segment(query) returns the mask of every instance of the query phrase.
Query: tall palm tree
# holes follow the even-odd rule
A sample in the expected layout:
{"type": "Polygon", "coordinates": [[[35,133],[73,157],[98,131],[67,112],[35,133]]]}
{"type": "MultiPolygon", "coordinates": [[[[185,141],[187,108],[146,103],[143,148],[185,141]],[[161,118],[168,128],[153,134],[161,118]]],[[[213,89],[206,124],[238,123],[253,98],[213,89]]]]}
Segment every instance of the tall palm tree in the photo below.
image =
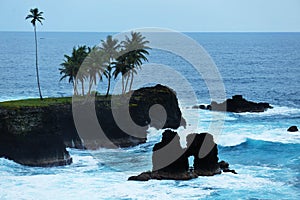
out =
{"type": "Polygon", "coordinates": [[[38,8],[33,8],[35,9],[30,9],[30,14],[26,16],[25,20],[30,19],[31,19],[31,22],[34,28],[35,40],[36,59],[36,71],[37,81],[39,93],[40,99],[43,100],[42,93],[41,93],[39,77],[38,62],[38,55],[37,44],[36,27],[36,21],[40,22],[41,26],[42,24],[42,20],[44,20],[43,16],[42,18],[43,12],[39,12],[38,8]]]}
{"type": "Polygon", "coordinates": [[[108,96],[110,88],[112,75],[112,64],[118,56],[120,47],[120,44],[118,44],[118,40],[117,39],[113,39],[111,35],[107,35],[105,42],[104,40],[101,40],[101,45],[102,45],[101,49],[107,54],[108,62],[108,64],[106,70],[104,74],[107,78],[108,80],[108,85],[107,89],[106,96],[108,96]]]}
{"type": "Polygon", "coordinates": [[[150,42],[139,32],[131,32],[131,39],[127,36],[126,36],[124,41],[122,41],[122,44],[126,53],[127,61],[128,64],[130,69],[130,73],[127,78],[125,89],[126,91],[128,81],[130,75],[131,79],[129,88],[129,92],[131,90],[133,82],[134,74],[138,73],[137,72],[136,69],[140,69],[142,65],[143,61],[148,61],[146,55],[150,55],[147,49],[152,49],[146,45],[150,42]]]}

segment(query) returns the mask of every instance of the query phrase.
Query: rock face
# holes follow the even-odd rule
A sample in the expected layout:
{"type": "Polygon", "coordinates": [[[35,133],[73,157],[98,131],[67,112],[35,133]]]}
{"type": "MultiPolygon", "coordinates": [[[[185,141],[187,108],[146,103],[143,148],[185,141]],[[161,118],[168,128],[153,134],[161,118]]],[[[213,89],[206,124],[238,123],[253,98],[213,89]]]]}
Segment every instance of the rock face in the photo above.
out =
{"type": "Polygon", "coordinates": [[[153,148],[152,163],[153,167],[152,171],[166,172],[173,173],[180,173],[187,172],[189,168],[188,158],[185,154],[185,149],[183,149],[180,145],[180,138],[177,133],[169,130],[167,130],[162,134],[162,138],[161,142],[155,144],[153,148]],[[166,159],[167,159],[170,158],[170,162],[164,163],[166,159]],[[173,154],[176,158],[172,158],[173,154]]]}
{"type": "Polygon", "coordinates": [[[191,134],[187,136],[187,148],[181,148],[179,141],[179,137],[177,133],[169,130],[166,130],[163,134],[162,141],[154,145],[153,149],[153,153],[152,160],[153,167],[152,171],[144,172],[137,176],[132,176],[127,180],[147,181],[151,179],[156,179],[160,180],[164,179],[179,180],[187,180],[195,178],[199,176],[212,176],[216,174],[220,174],[222,172],[231,172],[237,174],[234,170],[229,170],[229,164],[224,161],[218,162],[218,152],[217,145],[214,143],[212,135],[208,133],[195,134],[191,134]],[[192,169],[189,166],[188,159],[190,156],[194,156],[194,161],[192,169]],[[205,153],[198,153],[200,152],[207,152],[205,153]]]}
{"type": "Polygon", "coordinates": [[[297,132],[298,130],[297,126],[292,126],[288,128],[287,131],[290,132],[297,132]]]}
{"type": "Polygon", "coordinates": [[[65,128],[69,126],[61,117],[65,115],[64,110],[68,109],[72,105],[59,105],[59,106],[20,108],[0,108],[0,157],[5,157],[13,160],[21,164],[32,166],[53,166],[70,164],[72,160],[69,154],[66,150],[66,144],[73,144],[72,147],[82,147],[81,141],[77,134],[71,131],[73,130],[65,131],[65,128]],[[65,122],[66,127],[63,126],[65,122]]]}
{"type": "Polygon", "coordinates": [[[200,176],[210,176],[221,173],[220,166],[219,168],[218,161],[218,151],[217,146],[214,142],[213,137],[211,134],[207,133],[203,133],[199,134],[191,134],[187,136],[187,144],[188,148],[186,152],[186,157],[192,156],[194,157],[194,161],[193,168],[195,173],[200,176]],[[201,149],[201,147],[205,147],[206,145],[209,152],[203,158],[199,156],[200,148],[203,152],[205,148],[201,149]],[[204,143],[205,141],[205,145],[203,145],[204,143]]]}
{"type": "Polygon", "coordinates": [[[47,167],[65,165],[72,163],[72,159],[69,154],[66,150],[65,145],[59,136],[55,135],[45,135],[34,134],[30,135],[16,135],[2,136],[0,142],[0,157],[5,157],[5,158],[13,160],[18,163],[29,166],[47,167]]]}
{"type": "Polygon", "coordinates": [[[130,113],[134,122],[140,126],[145,126],[150,125],[157,128],[169,128],[176,129],[181,126],[186,126],[186,121],[182,118],[182,114],[179,108],[178,102],[175,91],[165,86],[159,84],[154,87],[147,87],[135,90],[131,97],[129,102],[131,106],[130,107],[130,113]],[[149,111],[150,107],[157,104],[163,106],[166,112],[166,119],[165,124],[160,124],[162,120],[160,115],[164,113],[158,111],[151,116],[154,119],[150,120],[149,111]]]}
{"type": "MultiPolygon", "coordinates": [[[[91,104],[87,101],[76,103],[75,108],[87,108],[96,110],[97,119],[106,136],[110,140],[110,145],[100,140],[94,147],[82,142],[81,134],[79,134],[73,118],[72,107],[72,103],[66,103],[42,107],[28,107],[12,108],[0,107],[0,157],[6,157],[22,164],[33,166],[48,166],[68,164],[71,163],[71,159],[65,147],[80,148],[88,148],[111,147],[111,141],[115,146],[122,147],[127,147],[146,142],[146,137],[148,125],[157,125],[150,121],[161,122],[160,116],[153,116],[149,117],[149,109],[152,105],[159,104],[165,108],[166,112],[166,123],[162,124],[162,127],[177,128],[181,125],[184,125],[176,96],[172,90],[164,86],[158,85],[154,87],[144,88],[134,91],[130,99],[124,99],[129,102],[129,110],[132,120],[143,128],[131,130],[135,133],[130,132],[126,132],[120,129],[114,119],[112,112],[114,110],[122,114],[118,117],[122,117],[123,109],[128,109],[128,104],[120,105],[112,107],[109,100],[96,100],[95,104],[91,104]]],[[[87,129],[83,129],[83,131],[89,130],[90,116],[83,110],[82,119],[87,129]]],[[[90,130],[92,134],[97,134],[94,130],[90,130]]]]}
{"type": "MultiPolygon", "coordinates": [[[[263,112],[270,108],[270,109],[273,108],[269,103],[257,103],[249,101],[248,101],[241,96],[243,95],[236,95],[229,99],[228,99],[222,103],[219,103],[212,101],[210,105],[206,106],[204,105],[196,106],[198,107],[197,108],[211,110],[216,111],[223,111],[239,113],[246,112],[263,112]]],[[[194,107],[192,108],[196,108],[197,107],[194,107]]]]}
{"type": "MultiPolygon", "coordinates": [[[[99,123],[104,134],[108,140],[102,140],[97,130],[92,127],[86,127],[79,131],[85,134],[87,129],[91,130],[88,134],[96,136],[98,133],[98,138],[87,139],[90,137],[89,136],[81,135],[85,145],[88,149],[93,149],[101,147],[128,147],[137,145],[146,142],[147,138],[147,130],[149,125],[158,128],[177,128],[182,125],[185,126],[185,122],[182,116],[180,109],[178,105],[178,101],[175,92],[167,87],[161,85],[157,85],[154,87],[148,87],[139,89],[135,91],[130,95],[122,96],[113,102],[105,100],[97,100],[95,104],[96,108],[96,114],[98,119],[97,123],[99,123]],[[165,111],[165,117],[158,109],[158,112],[151,112],[150,107],[157,105],[157,104],[163,107],[165,111]]],[[[83,114],[79,113],[80,121],[84,121],[83,125],[85,124],[89,125],[93,118],[93,117],[86,114],[86,110],[94,109],[87,103],[84,104],[75,106],[81,107],[83,114]]]]}

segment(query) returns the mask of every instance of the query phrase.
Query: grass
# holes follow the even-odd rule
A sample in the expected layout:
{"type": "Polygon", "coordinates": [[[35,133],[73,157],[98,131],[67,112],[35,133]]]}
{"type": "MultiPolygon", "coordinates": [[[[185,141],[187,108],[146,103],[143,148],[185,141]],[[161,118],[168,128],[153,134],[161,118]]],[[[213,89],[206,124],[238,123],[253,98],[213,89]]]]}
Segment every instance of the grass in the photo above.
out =
{"type": "MultiPolygon", "coordinates": [[[[45,107],[53,105],[66,104],[71,104],[72,102],[72,97],[54,97],[50,98],[45,98],[42,100],[41,100],[38,98],[30,99],[26,99],[16,100],[10,101],[0,102],[0,108],[2,107],[7,108],[11,108],[16,109],[24,107],[45,107]]],[[[110,101],[112,97],[114,97],[118,99],[121,98],[121,95],[110,95],[107,97],[104,95],[98,95],[96,98],[97,101],[110,101]]],[[[86,100],[86,96],[77,96],[79,97],[75,98],[76,101],[86,100]]]]}
{"type": "MultiPolygon", "coordinates": [[[[72,97],[52,97],[50,98],[45,98],[42,100],[38,99],[40,98],[25,99],[8,101],[0,102],[0,108],[4,108],[17,109],[24,107],[45,107],[53,105],[66,104],[71,104],[72,102],[72,97]]],[[[115,99],[115,103],[116,105],[118,101],[122,102],[121,98],[129,98],[131,94],[132,93],[130,93],[123,95],[118,94],[112,95],[108,95],[107,97],[104,95],[97,94],[96,99],[98,101],[109,102],[113,98],[115,99]]],[[[87,100],[87,96],[77,96],[74,101],[83,101],[87,100]]],[[[132,102],[129,106],[134,107],[138,106],[137,104],[133,103],[132,102]]],[[[140,96],[135,96],[135,99],[138,100],[140,99],[140,96]]]]}
{"type": "Polygon", "coordinates": [[[10,101],[0,102],[0,107],[12,108],[29,107],[48,107],[46,106],[61,104],[72,103],[72,97],[61,97],[57,98],[45,98],[42,100],[41,100],[38,98],[32,99],[28,99],[16,100],[10,101]]]}

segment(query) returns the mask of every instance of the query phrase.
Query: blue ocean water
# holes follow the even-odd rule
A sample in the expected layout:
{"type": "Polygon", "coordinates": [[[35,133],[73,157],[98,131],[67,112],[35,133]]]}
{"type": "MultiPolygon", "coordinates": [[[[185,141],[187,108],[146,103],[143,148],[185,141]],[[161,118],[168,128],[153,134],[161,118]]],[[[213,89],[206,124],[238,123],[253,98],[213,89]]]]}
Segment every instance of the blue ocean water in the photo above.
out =
{"type": "MultiPolygon", "coordinates": [[[[189,181],[169,181],[127,182],[128,177],[151,169],[151,151],[154,144],[160,140],[161,132],[150,128],[147,143],[136,147],[125,149],[100,149],[96,151],[84,151],[69,149],[74,161],[70,166],[47,168],[35,168],[23,166],[2,158],[0,160],[0,199],[52,199],[54,193],[56,199],[175,199],[300,199],[300,132],[290,133],[286,131],[289,126],[294,125],[300,126],[300,33],[185,33],[190,37],[203,46],[213,59],[223,79],[227,97],[240,93],[247,99],[254,101],[267,101],[275,108],[262,113],[226,114],[222,132],[214,137],[219,147],[219,159],[228,161],[238,173],[237,175],[224,173],[213,177],[202,177],[189,181]]],[[[38,97],[35,77],[34,44],[33,32],[0,32],[0,97],[0,101],[33,97],[38,97]]],[[[108,33],[48,33],[39,33],[39,61],[42,89],[44,96],[67,96],[72,94],[72,86],[65,81],[59,82],[60,76],[58,69],[64,54],[70,54],[73,46],[86,44],[90,46],[97,45],[108,33]]],[[[153,49],[149,57],[149,63],[160,63],[171,67],[187,79],[196,94],[198,103],[210,104],[209,92],[203,80],[195,75],[195,70],[183,59],[171,53],[153,49]]],[[[158,76],[162,79],[170,79],[171,85],[187,95],[179,98],[181,110],[191,127],[197,124],[195,132],[207,132],[213,120],[221,120],[222,116],[212,119],[212,112],[192,109],[189,92],[180,81],[172,81],[172,77],[159,69],[148,76],[158,76]]],[[[99,92],[105,92],[105,82],[98,86],[99,92]]],[[[181,46],[188,51],[189,46],[181,46]]]]}

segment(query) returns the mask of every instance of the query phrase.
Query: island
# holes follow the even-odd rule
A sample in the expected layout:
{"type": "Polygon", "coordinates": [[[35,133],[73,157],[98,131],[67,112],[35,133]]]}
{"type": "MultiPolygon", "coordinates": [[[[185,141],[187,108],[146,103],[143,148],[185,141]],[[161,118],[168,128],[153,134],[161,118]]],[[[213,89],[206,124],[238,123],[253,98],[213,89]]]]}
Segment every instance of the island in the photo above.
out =
{"type": "MultiPolygon", "coordinates": [[[[72,114],[72,106],[89,107],[91,103],[82,96],[82,101],[72,104],[72,97],[59,98],[45,98],[42,102],[38,99],[32,99],[2,102],[0,104],[0,157],[4,157],[13,160],[18,163],[30,166],[51,166],[66,165],[72,163],[72,159],[65,147],[77,148],[79,149],[90,148],[111,147],[111,144],[99,143],[95,146],[86,145],[77,131],[72,114]]],[[[151,120],[148,113],[151,106],[157,104],[163,106],[167,115],[166,121],[162,128],[171,128],[175,129],[181,126],[185,126],[185,121],[180,110],[175,92],[166,86],[158,85],[155,86],[142,88],[131,92],[131,94],[119,96],[120,103],[118,107],[113,109],[126,109],[121,102],[129,101],[129,111],[133,121],[138,125],[146,127],[136,134],[139,137],[133,137],[132,134],[127,134],[118,127],[115,122],[112,114],[111,101],[112,96],[96,96],[94,105],[96,110],[98,121],[106,135],[115,146],[120,147],[128,147],[147,142],[147,130],[148,126],[156,126],[155,121],[160,121],[159,116],[152,116],[151,120]]]]}

